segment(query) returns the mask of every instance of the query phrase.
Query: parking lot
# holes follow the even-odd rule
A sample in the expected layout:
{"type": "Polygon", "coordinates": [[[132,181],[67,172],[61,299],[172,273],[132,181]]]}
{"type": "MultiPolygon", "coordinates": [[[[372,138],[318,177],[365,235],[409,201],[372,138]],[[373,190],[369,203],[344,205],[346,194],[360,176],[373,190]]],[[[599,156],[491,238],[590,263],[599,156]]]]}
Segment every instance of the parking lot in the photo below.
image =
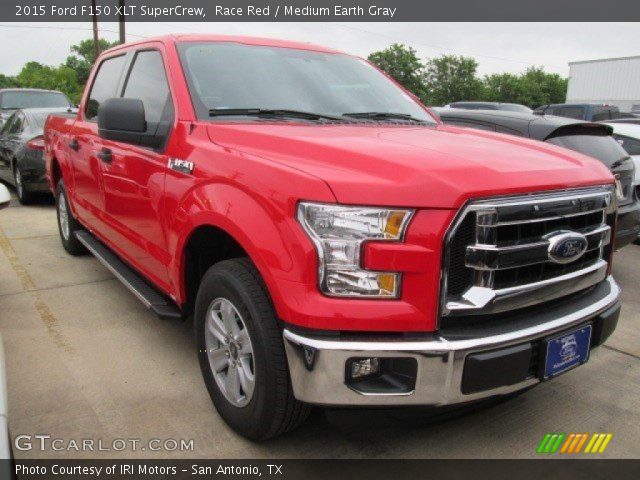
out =
{"type": "Polygon", "coordinates": [[[10,431],[12,436],[44,434],[67,440],[100,439],[111,446],[113,439],[194,439],[192,452],[86,451],[14,451],[16,458],[141,458],[268,458],[532,458],[541,439],[547,432],[611,432],[614,437],[603,456],[626,458],[640,457],[640,246],[630,245],[616,255],[614,273],[623,290],[623,310],[617,330],[604,347],[594,351],[588,364],[506,402],[477,412],[444,420],[435,418],[430,411],[397,412],[315,411],[307,423],[293,433],[262,444],[254,444],[233,433],[217,415],[203,385],[194,348],[191,323],[168,323],[157,319],[93,257],[69,257],[60,245],[53,204],[22,207],[14,200],[9,208],[0,212],[0,329],[6,354],[10,431]]]}

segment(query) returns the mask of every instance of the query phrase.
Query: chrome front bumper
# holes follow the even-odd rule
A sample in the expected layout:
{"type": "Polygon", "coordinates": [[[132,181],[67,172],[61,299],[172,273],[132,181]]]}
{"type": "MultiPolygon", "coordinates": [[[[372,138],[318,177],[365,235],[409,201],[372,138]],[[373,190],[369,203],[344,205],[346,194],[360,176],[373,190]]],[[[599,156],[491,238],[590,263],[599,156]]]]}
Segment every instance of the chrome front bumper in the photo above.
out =
{"type": "Polygon", "coordinates": [[[547,308],[534,318],[530,313],[516,318],[506,327],[468,328],[452,329],[440,334],[435,334],[427,340],[386,340],[382,334],[379,339],[348,340],[303,336],[285,328],[283,335],[294,395],[299,400],[307,403],[330,406],[360,406],[447,405],[463,403],[514,392],[537,384],[540,380],[534,376],[515,384],[506,385],[470,394],[463,394],[461,387],[466,358],[469,354],[494,350],[538,340],[593,320],[619,302],[620,290],[614,279],[610,276],[580,299],[551,308],[547,308]],[[413,391],[402,393],[361,393],[346,383],[345,374],[347,360],[355,357],[403,358],[408,356],[417,362],[417,375],[413,391]]]}

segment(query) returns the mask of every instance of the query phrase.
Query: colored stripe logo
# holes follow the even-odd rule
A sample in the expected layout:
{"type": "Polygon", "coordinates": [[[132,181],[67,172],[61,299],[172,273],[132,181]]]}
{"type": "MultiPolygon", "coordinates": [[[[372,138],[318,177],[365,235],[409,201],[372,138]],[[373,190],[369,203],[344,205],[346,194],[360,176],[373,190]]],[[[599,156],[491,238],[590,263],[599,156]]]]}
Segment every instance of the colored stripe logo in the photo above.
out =
{"type": "Polygon", "coordinates": [[[614,435],[611,433],[568,433],[547,433],[540,442],[536,451],[539,454],[577,454],[581,453],[590,454],[595,454],[604,453],[614,435]]]}

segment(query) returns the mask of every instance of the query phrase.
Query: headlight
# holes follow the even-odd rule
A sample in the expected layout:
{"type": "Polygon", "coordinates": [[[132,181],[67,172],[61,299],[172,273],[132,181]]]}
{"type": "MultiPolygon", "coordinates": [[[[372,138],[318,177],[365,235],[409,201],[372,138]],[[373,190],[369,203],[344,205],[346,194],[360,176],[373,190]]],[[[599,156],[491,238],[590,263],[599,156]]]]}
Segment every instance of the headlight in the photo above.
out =
{"type": "Polygon", "coordinates": [[[633,186],[635,174],[635,167],[634,162],[630,159],[626,159],[613,171],[616,181],[616,196],[618,205],[625,205],[633,201],[633,195],[634,191],[633,186]]]}
{"type": "Polygon", "coordinates": [[[318,204],[303,202],[298,205],[298,220],[314,243],[318,254],[319,262],[319,284],[321,291],[331,296],[396,298],[398,296],[401,277],[399,273],[367,271],[361,268],[360,258],[362,243],[367,240],[386,241],[401,241],[413,210],[339,206],[328,204],[318,204]]]}

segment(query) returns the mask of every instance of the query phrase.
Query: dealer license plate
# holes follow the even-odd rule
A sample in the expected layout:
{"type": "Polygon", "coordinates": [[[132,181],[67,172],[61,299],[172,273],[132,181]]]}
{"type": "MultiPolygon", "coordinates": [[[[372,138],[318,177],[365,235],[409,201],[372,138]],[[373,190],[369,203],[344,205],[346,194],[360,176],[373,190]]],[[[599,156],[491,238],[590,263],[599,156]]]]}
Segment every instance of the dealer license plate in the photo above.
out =
{"type": "Polygon", "coordinates": [[[546,347],[545,364],[543,376],[544,380],[554,377],[588,361],[589,356],[592,325],[587,325],[578,329],[550,338],[546,340],[546,347]]]}

